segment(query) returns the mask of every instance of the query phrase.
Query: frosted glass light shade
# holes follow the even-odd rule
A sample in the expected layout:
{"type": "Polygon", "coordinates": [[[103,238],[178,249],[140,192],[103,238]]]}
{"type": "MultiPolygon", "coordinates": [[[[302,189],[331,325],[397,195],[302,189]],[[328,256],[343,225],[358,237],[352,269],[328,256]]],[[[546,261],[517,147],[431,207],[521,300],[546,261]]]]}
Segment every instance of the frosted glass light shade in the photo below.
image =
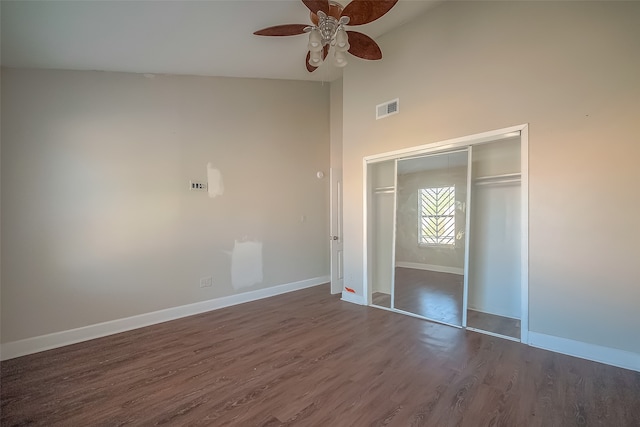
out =
{"type": "Polygon", "coordinates": [[[337,51],[341,51],[343,52],[347,51],[350,47],[348,39],[348,36],[346,32],[343,28],[341,28],[337,31],[335,41],[336,39],[335,47],[337,51]]]}
{"type": "Polygon", "coordinates": [[[309,42],[308,47],[309,51],[314,52],[318,52],[322,50],[323,49],[322,42],[322,37],[319,30],[318,29],[314,29],[310,31],[309,38],[309,42]]]}
{"type": "Polygon", "coordinates": [[[334,62],[337,67],[342,67],[346,66],[348,62],[344,51],[336,50],[334,57],[334,62]]]}
{"type": "Polygon", "coordinates": [[[312,66],[316,67],[320,66],[323,62],[322,54],[321,50],[319,51],[310,51],[309,64],[312,66]]]}

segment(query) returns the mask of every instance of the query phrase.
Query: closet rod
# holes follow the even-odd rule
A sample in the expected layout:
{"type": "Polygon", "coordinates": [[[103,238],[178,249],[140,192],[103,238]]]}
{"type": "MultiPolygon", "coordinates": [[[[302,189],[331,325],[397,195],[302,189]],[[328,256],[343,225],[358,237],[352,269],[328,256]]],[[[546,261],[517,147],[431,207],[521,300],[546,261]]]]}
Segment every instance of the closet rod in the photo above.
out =
{"type": "Polygon", "coordinates": [[[379,187],[374,189],[374,193],[390,193],[395,192],[395,187],[393,186],[390,186],[386,187],[379,187]]]}
{"type": "Polygon", "coordinates": [[[510,178],[512,179],[491,180],[482,181],[478,182],[474,182],[475,185],[483,186],[494,185],[504,184],[511,183],[520,183],[522,179],[518,178],[510,178]]]}
{"type": "Polygon", "coordinates": [[[514,173],[502,174],[486,176],[477,177],[476,176],[475,181],[485,181],[503,179],[507,179],[507,178],[511,179],[515,178],[520,179],[521,175],[518,171],[518,173],[514,173]]]}

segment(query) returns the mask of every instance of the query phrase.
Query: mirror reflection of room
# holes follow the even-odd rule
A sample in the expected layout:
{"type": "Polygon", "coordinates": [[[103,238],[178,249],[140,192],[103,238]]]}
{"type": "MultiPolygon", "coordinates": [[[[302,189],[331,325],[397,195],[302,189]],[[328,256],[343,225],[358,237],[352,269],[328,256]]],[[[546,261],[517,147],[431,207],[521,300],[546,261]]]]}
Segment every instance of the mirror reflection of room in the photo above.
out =
{"type": "Polygon", "coordinates": [[[462,151],[432,155],[416,158],[399,160],[397,166],[395,272],[393,302],[394,308],[447,324],[462,325],[464,282],[464,270],[468,151],[462,151]]]}

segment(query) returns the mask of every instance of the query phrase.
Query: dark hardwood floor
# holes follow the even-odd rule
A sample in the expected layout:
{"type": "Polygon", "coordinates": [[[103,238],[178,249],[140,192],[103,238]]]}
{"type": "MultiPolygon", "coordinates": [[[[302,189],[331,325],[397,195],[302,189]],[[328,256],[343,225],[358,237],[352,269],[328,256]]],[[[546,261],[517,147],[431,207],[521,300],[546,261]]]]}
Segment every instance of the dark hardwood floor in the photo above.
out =
{"type": "Polygon", "coordinates": [[[521,325],[520,320],[497,315],[476,311],[468,308],[467,313],[467,326],[481,330],[490,332],[518,339],[520,339],[520,333],[521,325]]]}
{"type": "Polygon", "coordinates": [[[378,292],[376,292],[372,294],[372,304],[387,308],[391,308],[391,295],[386,293],[378,292]]]}
{"type": "Polygon", "coordinates": [[[329,294],[329,285],[325,285],[2,362],[1,369],[1,426],[27,425],[60,426],[179,425],[248,426],[571,426],[640,426],[640,373],[557,354],[494,337],[458,329],[378,309],[351,304],[329,294]]]}
{"type": "MultiPolygon", "coordinates": [[[[408,268],[396,267],[395,272],[395,308],[422,316],[426,318],[454,325],[462,325],[462,312],[464,285],[464,277],[461,275],[408,268]]],[[[486,331],[508,336],[516,339],[520,339],[520,320],[484,313],[468,309],[467,326],[486,331]]],[[[391,295],[375,292],[372,296],[372,304],[389,308],[391,304],[391,295]]]]}
{"type": "Polygon", "coordinates": [[[455,325],[462,325],[462,312],[464,285],[462,275],[407,268],[395,267],[395,308],[419,315],[427,318],[455,325]]]}

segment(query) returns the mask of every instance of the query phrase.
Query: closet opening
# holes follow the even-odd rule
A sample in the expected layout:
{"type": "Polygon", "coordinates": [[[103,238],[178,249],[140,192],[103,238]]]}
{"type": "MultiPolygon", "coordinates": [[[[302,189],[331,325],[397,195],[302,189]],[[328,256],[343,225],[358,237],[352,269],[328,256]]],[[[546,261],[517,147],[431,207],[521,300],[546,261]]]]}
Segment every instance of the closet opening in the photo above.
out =
{"type": "Polygon", "coordinates": [[[528,319],[528,213],[527,125],[514,127],[364,158],[365,187],[364,192],[365,206],[364,289],[368,305],[437,322],[527,343],[528,319]]]}

